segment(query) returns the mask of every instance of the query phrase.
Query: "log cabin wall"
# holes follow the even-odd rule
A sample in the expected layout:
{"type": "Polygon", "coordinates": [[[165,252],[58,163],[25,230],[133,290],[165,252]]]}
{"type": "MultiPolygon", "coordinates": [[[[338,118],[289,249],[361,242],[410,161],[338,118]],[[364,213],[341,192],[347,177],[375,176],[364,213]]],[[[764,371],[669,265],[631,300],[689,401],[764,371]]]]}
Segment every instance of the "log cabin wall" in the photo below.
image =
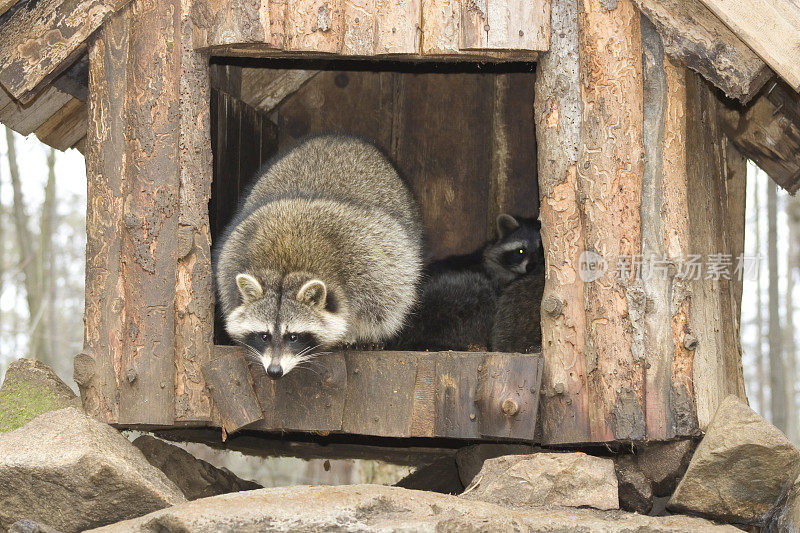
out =
{"type": "MultiPolygon", "coordinates": [[[[543,310],[544,360],[540,440],[548,444],[666,439],[700,432],[725,394],[743,395],[737,319],[742,287],[725,279],[694,279],[680,274],[680,259],[690,254],[734,253],[742,249],[743,161],[720,133],[717,95],[696,75],[666,57],[659,37],[627,0],[608,5],[598,0],[553,0],[551,49],[540,56],[537,75],[518,72],[431,72],[366,66],[292,75],[298,89],[263,113],[278,126],[278,143],[287,147],[305,134],[328,130],[347,131],[375,139],[398,164],[422,202],[432,258],[470,250],[486,239],[497,211],[535,214],[537,165],[547,269],[543,310]],[[614,276],[617,256],[667,258],[665,277],[614,276]],[[603,255],[612,267],[592,280],[579,276],[584,251],[603,255]]],[[[278,24],[243,37],[220,28],[241,20],[222,8],[210,14],[191,0],[136,0],[106,21],[89,44],[89,90],[86,343],[74,366],[87,411],[103,420],[125,426],[220,425],[201,368],[231,351],[213,347],[213,304],[208,207],[212,184],[209,55],[226,51],[259,55],[353,53],[341,32],[357,21],[345,17],[325,30],[278,24]],[[162,83],[153,87],[154,67],[162,83]],[[273,28],[291,33],[277,38],[273,28]]],[[[331,369],[309,401],[319,409],[271,411],[298,390],[242,376],[233,383],[251,391],[235,406],[263,429],[330,430],[381,436],[416,436],[534,438],[529,422],[537,404],[526,396],[527,408],[499,415],[490,375],[506,376],[497,384],[503,395],[528,362],[509,354],[394,354],[408,364],[396,365],[388,354],[336,354],[326,360],[331,369]],[[382,399],[395,383],[402,384],[384,404],[365,403],[364,398],[382,399]],[[379,404],[392,409],[392,416],[376,419],[379,404]],[[486,404],[476,419],[465,406],[486,404]],[[386,378],[375,388],[363,375],[386,378]]],[[[255,91],[248,74],[229,63],[216,88],[235,96],[255,91]]],[[[376,34],[362,53],[424,54],[431,37],[423,28],[421,41],[402,40],[378,51],[376,34]]],[[[449,53],[468,59],[476,44],[462,37],[449,53]]],[[[507,59],[505,49],[485,56],[507,59]]]]}

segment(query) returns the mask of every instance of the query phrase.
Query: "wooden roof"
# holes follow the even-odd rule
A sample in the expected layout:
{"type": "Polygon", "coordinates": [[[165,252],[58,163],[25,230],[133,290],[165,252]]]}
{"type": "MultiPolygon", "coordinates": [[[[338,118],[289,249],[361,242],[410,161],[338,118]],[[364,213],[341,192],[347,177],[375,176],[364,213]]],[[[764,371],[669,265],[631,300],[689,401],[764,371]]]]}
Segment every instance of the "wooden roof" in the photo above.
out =
{"type": "MultiPolygon", "coordinates": [[[[800,3],[775,0],[632,0],[660,34],[667,55],[699,73],[731,100],[730,109],[722,114],[724,127],[743,154],[757,162],[783,187],[793,193],[800,187],[800,51],[800,3]]],[[[87,39],[114,13],[128,4],[131,0],[0,0],[0,122],[23,134],[35,133],[45,143],[60,149],[81,146],[86,133],[87,109],[87,39]]],[[[239,13],[243,9],[257,12],[267,0],[251,0],[253,7],[234,0],[192,0],[206,16],[198,18],[203,26],[197,34],[208,49],[237,54],[237,48],[216,39],[220,34],[229,37],[230,18],[219,13],[239,13]]],[[[503,43],[473,43],[469,37],[475,14],[474,6],[463,8],[460,20],[461,49],[469,51],[468,58],[502,58],[503,43]]],[[[391,28],[392,34],[404,34],[407,23],[414,22],[414,9],[420,14],[438,11],[440,0],[418,0],[403,4],[403,20],[391,28]]],[[[410,33],[403,49],[407,57],[439,56],[450,44],[438,46],[432,55],[428,35],[418,41],[410,33]]],[[[292,48],[275,44],[275,32],[265,31],[263,36],[249,35],[238,53],[246,54],[260,46],[273,48],[272,53],[292,48]]],[[[295,10],[280,24],[301,24],[302,12],[295,10]]],[[[542,17],[549,16],[549,0],[540,0],[542,17]]],[[[517,0],[503,0],[512,14],[520,4],[517,0]]],[[[375,40],[373,53],[387,53],[375,40]]],[[[345,42],[337,53],[350,54],[345,42]]],[[[304,12],[317,15],[316,7],[304,12]]],[[[271,1],[268,15],[274,15],[271,1]]],[[[357,55],[364,55],[366,49],[359,49],[357,55]]]]}

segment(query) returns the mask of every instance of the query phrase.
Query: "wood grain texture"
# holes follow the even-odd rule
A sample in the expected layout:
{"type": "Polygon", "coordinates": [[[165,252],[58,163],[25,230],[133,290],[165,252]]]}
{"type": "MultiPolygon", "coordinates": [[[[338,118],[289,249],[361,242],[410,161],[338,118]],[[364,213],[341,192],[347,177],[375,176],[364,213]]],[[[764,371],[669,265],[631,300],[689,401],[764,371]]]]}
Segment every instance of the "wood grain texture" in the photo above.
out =
{"type": "Polygon", "coordinates": [[[242,80],[241,99],[246,103],[258,109],[264,113],[268,113],[274,109],[320,72],[313,70],[283,69],[253,68],[242,68],[242,80]]]}
{"type": "Polygon", "coordinates": [[[270,16],[268,1],[224,0],[188,0],[185,5],[185,13],[191,17],[192,47],[200,49],[215,45],[229,45],[268,42],[270,38],[270,16]]]}
{"type": "Polygon", "coordinates": [[[0,122],[24,136],[32,133],[71,101],[73,97],[55,87],[50,86],[45,89],[33,99],[24,105],[6,93],[4,89],[0,86],[0,122]]]}
{"type": "Polygon", "coordinates": [[[59,150],[67,150],[87,134],[88,108],[86,103],[73,97],[69,102],[54,114],[34,131],[35,134],[40,141],[59,150]]]}
{"type": "MultiPolygon", "coordinates": [[[[728,198],[725,180],[725,142],[717,117],[717,102],[711,90],[694,74],[687,77],[687,132],[686,145],[696,147],[687,152],[687,180],[689,243],[690,254],[700,254],[706,261],[709,254],[730,253],[727,232],[728,216],[728,198]]],[[[697,342],[687,347],[694,352],[691,372],[698,428],[704,430],[718,405],[726,395],[732,394],[744,398],[740,348],[737,339],[739,334],[734,320],[731,293],[732,282],[728,279],[708,279],[705,275],[699,279],[690,279],[691,309],[687,330],[697,342]]]]}
{"type": "Polygon", "coordinates": [[[4,14],[6,12],[18,2],[20,0],[0,0],[0,15],[4,14]]]}
{"type": "Polygon", "coordinates": [[[180,65],[181,69],[179,91],[180,113],[178,153],[179,172],[178,229],[176,280],[174,307],[175,337],[175,420],[182,422],[211,420],[211,404],[201,370],[203,364],[210,360],[213,341],[214,313],[214,292],[211,265],[211,237],[208,206],[211,193],[212,171],[212,158],[210,138],[210,86],[209,57],[193,49],[193,26],[190,18],[191,0],[182,0],[175,5],[180,5],[180,65]]]}
{"type": "Polygon", "coordinates": [[[576,268],[584,249],[584,225],[578,203],[577,165],[582,121],[579,69],[578,6],[576,0],[553,0],[551,14],[552,34],[550,51],[542,54],[537,69],[534,108],[537,141],[539,182],[541,203],[539,212],[546,265],[545,289],[543,295],[542,323],[544,368],[542,390],[541,422],[543,443],[587,442],[591,440],[588,413],[588,397],[586,375],[585,340],[584,284],[576,268]]]}
{"type": "Polygon", "coordinates": [[[137,0],[133,3],[127,68],[126,187],[124,210],[123,264],[122,275],[126,286],[125,303],[125,345],[117,371],[121,377],[119,423],[171,425],[175,418],[175,303],[177,275],[180,180],[180,133],[181,61],[180,4],[155,0],[137,0]],[[160,79],[160,85],[153,87],[152,79],[160,79]]]}
{"type": "Polygon", "coordinates": [[[461,50],[482,49],[526,50],[547,50],[549,46],[550,32],[550,0],[506,0],[502,2],[461,0],[460,46],[461,50]]]}
{"type": "MultiPolygon", "coordinates": [[[[232,375],[207,376],[213,390],[254,380],[255,390],[264,418],[248,427],[264,431],[288,431],[355,434],[397,438],[439,437],[444,438],[505,438],[533,440],[535,430],[542,361],[538,355],[490,354],[477,352],[354,352],[333,352],[316,358],[308,368],[299,368],[277,381],[269,379],[262,368],[253,364],[246,376],[240,365],[226,364],[232,375]],[[500,407],[511,398],[520,406],[518,412],[506,415],[500,407]]],[[[245,363],[241,350],[235,347],[215,347],[215,359],[238,357],[245,363]]]]}
{"type": "Polygon", "coordinates": [[[800,124],[782,111],[785,107],[791,113],[791,105],[778,107],[769,96],[762,96],[744,111],[722,107],[720,113],[721,127],[741,153],[756,163],[777,183],[792,194],[800,188],[800,124]]]}
{"type": "Polygon", "coordinates": [[[225,435],[231,435],[241,429],[262,419],[263,415],[245,359],[235,352],[224,352],[216,355],[215,359],[204,362],[202,366],[202,374],[215,405],[219,412],[221,425],[225,435]]]}
{"type": "Polygon", "coordinates": [[[37,91],[74,62],[85,49],[85,41],[112,14],[128,4],[131,0],[115,0],[108,2],[100,0],[44,0],[29,4],[28,8],[15,10],[0,28],[0,83],[16,98],[24,102],[30,101],[37,91]]]}
{"type": "Polygon", "coordinates": [[[628,0],[621,0],[610,10],[600,0],[584,0],[578,17],[579,33],[582,115],[577,171],[579,200],[584,222],[585,249],[606,259],[609,268],[585,285],[587,378],[589,385],[589,411],[592,440],[599,441],[626,439],[637,440],[645,438],[642,325],[645,302],[641,290],[631,275],[618,276],[617,258],[635,256],[641,251],[640,208],[643,166],[642,157],[642,49],[639,13],[628,0]]]}
{"type": "Polygon", "coordinates": [[[633,0],[637,6],[654,25],[660,34],[665,52],[672,58],[678,60],[704,77],[730,97],[746,103],[759,91],[772,75],[771,71],[761,59],[699,0],[633,0]]]}
{"type": "Polygon", "coordinates": [[[127,192],[125,176],[128,162],[126,156],[127,69],[131,8],[121,12],[104,25],[89,47],[89,121],[94,126],[88,129],[86,145],[87,190],[86,299],[84,317],[84,350],[74,360],[75,379],[80,389],[84,410],[93,417],[110,423],[119,422],[119,378],[125,379],[118,371],[126,340],[125,331],[125,284],[122,272],[122,249],[124,229],[124,203],[127,192]]]}
{"type": "Polygon", "coordinates": [[[706,6],[796,91],[800,91],[800,6],[796,2],[777,0],[701,0],[706,6]]]}

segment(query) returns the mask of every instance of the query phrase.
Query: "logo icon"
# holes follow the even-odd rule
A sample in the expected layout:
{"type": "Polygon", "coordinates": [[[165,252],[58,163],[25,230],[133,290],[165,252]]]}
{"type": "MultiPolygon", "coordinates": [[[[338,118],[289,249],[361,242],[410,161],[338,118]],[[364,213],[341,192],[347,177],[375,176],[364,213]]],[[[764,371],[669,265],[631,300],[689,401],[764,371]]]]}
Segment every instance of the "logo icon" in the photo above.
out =
{"type": "Polygon", "coordinates": [[[587,250],[582,252],[579,259],[579,276],[582,281],[587,282],[591,282],[597,280],[605,274],[608,268],[608,265],[605,259],[599,254],[591,250],[587,250]]]}

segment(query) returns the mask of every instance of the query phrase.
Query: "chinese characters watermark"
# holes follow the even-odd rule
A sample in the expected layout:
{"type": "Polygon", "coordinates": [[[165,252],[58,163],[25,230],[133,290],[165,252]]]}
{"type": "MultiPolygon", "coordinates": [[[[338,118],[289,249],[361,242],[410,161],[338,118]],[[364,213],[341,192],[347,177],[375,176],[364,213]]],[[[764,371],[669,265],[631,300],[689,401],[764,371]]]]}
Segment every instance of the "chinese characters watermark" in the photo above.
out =
{"type": "Polygon", "coordinates": [[[635,255],[631,256],[620,256],[610,261],[595,251],[587,250],[580,255],[578,268],[580,279],[585,282],[596,281],[610,272],[616,279],[623,280],[639,279],[648,280],[657,277],[676,277],[687,280],[747,280],[752,281],[758,279],[760,264],[762,259],[760,255],[737,255],[719,253],[705,254],[692,254],[676,260],[664,257],[635,255]]]}

